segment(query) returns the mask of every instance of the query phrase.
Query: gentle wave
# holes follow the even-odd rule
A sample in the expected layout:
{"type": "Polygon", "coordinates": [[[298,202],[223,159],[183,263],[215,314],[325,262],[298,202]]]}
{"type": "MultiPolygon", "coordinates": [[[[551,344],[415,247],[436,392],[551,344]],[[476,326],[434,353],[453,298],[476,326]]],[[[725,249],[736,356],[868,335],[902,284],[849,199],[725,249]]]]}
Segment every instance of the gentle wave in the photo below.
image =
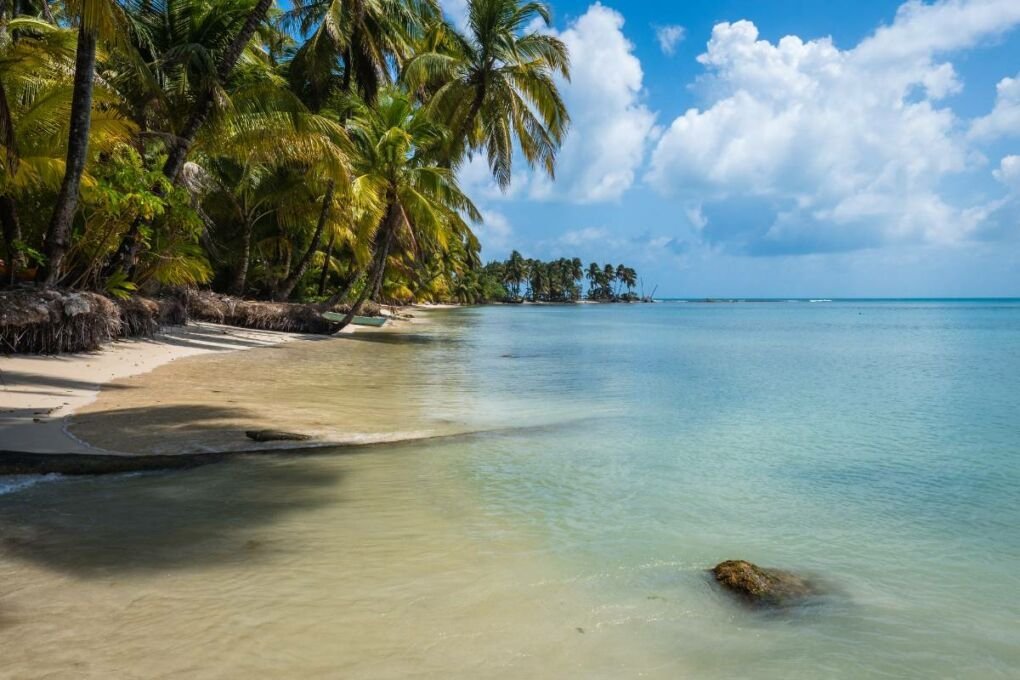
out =
{"type": "Polygon", "coordinates": [[[44,475],[10,476],[0,476],[0,496],[24,490],[40,483],[58,481],[64,477],[58,474],[46,474],[44,475]]]}

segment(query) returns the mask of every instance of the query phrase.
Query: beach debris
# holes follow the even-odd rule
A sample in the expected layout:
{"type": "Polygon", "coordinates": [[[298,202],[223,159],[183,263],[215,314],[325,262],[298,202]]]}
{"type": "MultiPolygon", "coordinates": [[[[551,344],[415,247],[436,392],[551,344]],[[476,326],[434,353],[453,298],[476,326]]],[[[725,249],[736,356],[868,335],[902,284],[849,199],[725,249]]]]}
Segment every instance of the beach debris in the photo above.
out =
{"type": "Polygon", "coordinates": [[[257,442],[292,441],[305,441],[312,438],[307,435],[277,430],[267,429],[268,430],[248,431],[245,433],[247,437],[257,442]]]}
{"type": "Polygon", "coordinates": [[[811,597],[822,594],[818,584],[803,576],[784,570],[765,568],[743,560],[729,560],[716,565],[711,571],[715,579],[722,587],[739,596],[747,602],[755,605],[779,607],[798,604],[811,597]]]}

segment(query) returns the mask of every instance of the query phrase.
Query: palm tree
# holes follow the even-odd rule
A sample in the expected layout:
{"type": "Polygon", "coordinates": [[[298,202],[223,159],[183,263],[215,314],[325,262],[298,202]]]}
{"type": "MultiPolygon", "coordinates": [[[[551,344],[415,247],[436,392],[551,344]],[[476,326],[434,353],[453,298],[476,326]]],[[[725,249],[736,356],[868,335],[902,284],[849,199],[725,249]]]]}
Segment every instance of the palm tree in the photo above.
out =
{"type": "Polygon", "coordinates": [[[550,11],[544,3],[517,0],[470,0],[468,7],[468,36],[453,35],[449,40],[441,41],[435,50],[416,55],[405,68],[403,76],[411,91],[434,90],[428,107],[453,130],[448,162],[455,165],[464,152],[485,148],[490,168],[499,186],[505,188],[510,184],[515,137],[525,158],[532,166],[541,165],[550,176],[554,175],[555,156],[569,124],[569,116],[554,80],[555,73],[569,79],[569,58],[564,43],[557,38],[535,31],[524,33],[536,20],[551,24],[550,11]]]}
{"type": "Polygon", "coordinates": [[[321,106],[336,89],[348,95],[355,88],[365,102],[373,103],[382,85],[390,82],[391,58],[399,65],[410,57],[414,40],[422,35],[426,24],[440,16],[438,0],[295,0],[292,10],[284,14],[283,25],[294,28],[308,38],[295,54],[291,64],[291,79],[313,108],[321,106]]]}
{"type": "Polygon", "coordinates": [[[632,294],[633,289],[637,283],[637,273],[633,268],[627,267],[622,267],[622,273],[619,274],[619,278],[626,287],[629,295],[632,294]]]}
{"type": "Polygon", "coordinates": [[[520,285],[526,276],[525,261],[520,252],[513,250],[507,263],[506,274],[508,282],[512,284],[513,297],[517,300],[520,296],[520,285]]]}
{"type": "Polygon", "coordinates": [[[63,260],[69,246],[71,225],[77,206],[81,181],[88,154],[96,60],[97,43],[101,38],[120,43],[120,47],[126,48],[122,39],[127,18],[119,4],[114,0],[68,0],[66,4],[69,15],[77,19],[78,27],[65,171],[46,233],[46,273],[43,279],[45,285],[54,285],[61,277],[63,260]]]}
{"type": "Polygon", "coordinates": [[[592,299],[599,297],[599,290],[602,277],[602,270],[597,263],[593,262],[589,266],[585,277],[589,280],[589,298],[592,299]]]}
{"type": "Polygon", "coordinates": [[[362,291],[341,324],[342,329],[356,315],[365,299],[379,297],[392,250],[399,245],[419,251],[425,241],[441,242],[459,227],[459,211],[465,212],[472,220],[480,221],[481,217],[474,205],[462,192],[452,171],[437,165],[437,152],[446,140],[447,131],[432,121],[423,109],[414,106],[406,95],[396,91],[382,93],[375,107],[362,104],[349,124],[348,131],[356,150],[354,161],[356,181],[374,187],[381,200],[383,211],[376,223],[373,259],[362,291]]]}
{"type": "Polygon", "coordinates": [[[574,286],[575,295],[579,296],[581,291],[580,284],[584,277],[584,273],[583,264],[580,258],[575,257],[571,260],[570,269],[570,276],[574,286]]]}
{"type": "MultiPolygon", "coordinates": [[[[206,7],[195,0],[180,0],[177,4],[168,3],[163,9],[152,3],[143,4],[143,8],[158,21],[166,14],[163,23],[170,28],[198,13],[204,21],[196,27],[208,29],[197,34],[198,42],[164,45],[164,51],[153,56],[159,66],[179,66],[183,54],[185,69],[178,69],[180,79],[169,83],[179,83],[185,96],[184,118],[175,131],[167,134],[167,156],[163,166],[163,175],[173,182],[177,181],[197,137],[216,109],[216,102],[226,100],[228,82],[238,61],[265,20],[273,0],[258,0],[251,9],[240,15],[223,6],[206,7]],[[205,67],[198,78],[191,68],[197,62],[205,67]]],[[[134,266],[140,245],[143,222],[140,218],[127,231],[107,269],[110,274],[118,271],[129,272],[134,266]]],[[[152,41],[147,41],[142,49],[152,49],[152,41]]],[[[154,191],[158,196],[161,192],[156,185],[154,191]]],[[[232,3],[240,0],[227,0],[232,3]]]]}

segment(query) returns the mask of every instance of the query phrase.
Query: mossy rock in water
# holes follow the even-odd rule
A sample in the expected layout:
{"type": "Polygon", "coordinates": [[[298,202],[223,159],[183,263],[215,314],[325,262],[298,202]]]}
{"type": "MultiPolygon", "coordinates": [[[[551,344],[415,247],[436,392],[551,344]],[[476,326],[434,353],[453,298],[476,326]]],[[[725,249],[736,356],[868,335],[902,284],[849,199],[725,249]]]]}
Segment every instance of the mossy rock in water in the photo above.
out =
{"type": "Polygon", "coordinates": [[[760,567],[752,563],[741,560],[729,560],[716,565],[712,570],[713,577],[721,586],[750,603],[755,605],[781,607],[798,604],[821,593],[817,584],[808,578],[788,571],[760,567]]]}

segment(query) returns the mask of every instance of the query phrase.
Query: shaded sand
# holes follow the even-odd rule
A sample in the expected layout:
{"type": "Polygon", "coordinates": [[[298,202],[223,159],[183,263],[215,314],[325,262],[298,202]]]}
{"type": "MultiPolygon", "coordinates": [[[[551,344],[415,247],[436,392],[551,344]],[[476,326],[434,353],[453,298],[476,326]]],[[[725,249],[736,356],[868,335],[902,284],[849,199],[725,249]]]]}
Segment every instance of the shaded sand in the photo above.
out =
{"type": "Polygon", "coordinates": [[[185,357],[265,347],[300,339],[317,337],[267,331],[242,329],[199,322],[183,327],[172,327],[153,339],[124,340],[112,344],[95,353],[54,356],[0,356],[0,449],[46,453],[95,453],[96,449],[67,434],[66,421],[70,414],[93,401],[101,390],[113,391],[127,389],[114,381],[145,372],[185,357]]]}
{"type": "Polygon", "coordinates": [[[414,439],[470,431],[473,426],[447,413],[436,403],[429,376],[423,372],[416,355],[420,344],[437,339],[414,331],[410,323],[395,327],[323,340],[257,348],[244,353],[200,355],[138,375],[115,381],[93,402],[80,409],[71,420],[69,430],[76,437],[107,450],[140,454],[167,454],[297,448],[311,446],[364,444],[414,439]],[[245,431],[272,429],[311,435],[311,442],[274,442],[259,445],[246,437],[245,431]]]}

